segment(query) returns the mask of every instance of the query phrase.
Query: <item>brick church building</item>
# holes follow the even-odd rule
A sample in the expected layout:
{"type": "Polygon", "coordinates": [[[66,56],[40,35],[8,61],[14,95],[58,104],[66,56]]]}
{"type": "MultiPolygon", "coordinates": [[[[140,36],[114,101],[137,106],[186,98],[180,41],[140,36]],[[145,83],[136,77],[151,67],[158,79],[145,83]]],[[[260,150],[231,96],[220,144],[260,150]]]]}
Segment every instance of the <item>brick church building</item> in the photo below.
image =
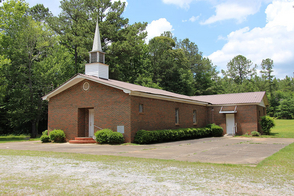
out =
{"type": "Polygon", "coordinates": [[[102,50],[98,24],[97,22],[92,50],[90,53],[90,61],[85,66],[85,74],[78,74],[42,98],[48,101],[48,130],[61,129],[65,132],[67,141],[79,137],[93,137],[95,132],[101,129],[109,128],[115,131],[123,133],[126,142],[132,142],[137,131],[144,129],[145,130],[172,129],[194,127],[203,127],[210,123],[214,123],[224,128],[224,134],[232,135],[249,133],[253,131],[262,131],[259,124],[260,117],[266,115],[266,109],[268,102],[265,92],[256,92],[199,96],[190,96],[182,95],[158,89],[150,88],[115,80],[109,79],[109,67],[105,62],[105,54],[102,50]]]}

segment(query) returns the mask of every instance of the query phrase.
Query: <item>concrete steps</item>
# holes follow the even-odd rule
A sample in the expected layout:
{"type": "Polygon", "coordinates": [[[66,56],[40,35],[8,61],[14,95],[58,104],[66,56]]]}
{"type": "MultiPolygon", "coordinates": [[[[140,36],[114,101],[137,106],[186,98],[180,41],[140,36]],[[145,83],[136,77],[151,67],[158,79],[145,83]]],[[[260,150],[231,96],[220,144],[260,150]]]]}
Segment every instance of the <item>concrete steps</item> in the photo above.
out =
{"type": "Polygon", "coordinates": [[[97,143],[93,138],[89,137],[75,137],[75,140],[69,140],[69,143],[72,144],[86,144],[97,143]]]}

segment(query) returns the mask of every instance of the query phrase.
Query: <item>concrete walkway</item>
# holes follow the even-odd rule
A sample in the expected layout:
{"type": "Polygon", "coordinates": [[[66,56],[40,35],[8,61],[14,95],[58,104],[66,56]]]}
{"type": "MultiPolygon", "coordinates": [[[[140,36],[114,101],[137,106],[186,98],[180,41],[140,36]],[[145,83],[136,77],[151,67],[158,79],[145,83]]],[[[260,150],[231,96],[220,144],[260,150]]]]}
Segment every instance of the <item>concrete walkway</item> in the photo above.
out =
{"type": "Polygon", "coordinates": [[[223,137],[219,138],[207,138],[181,141],[157,144],[132,146],[112,145],[84,144],[78,144],[60,143],[62,144],[46,143],[43,144],[39,141],[14,142],[0,143],[0,149],[28,150],[41,151],[67,152],[72,153],[77,153],[99,155],[109,155],[133,157],[163,159],[172,159],[181,161],[200,162],[218,163],[239,164],[246,164],[255,165],[267,157],[270,156],[286,146],[294,142],[294,138],[256,138],[234,137],[223,137]]]}

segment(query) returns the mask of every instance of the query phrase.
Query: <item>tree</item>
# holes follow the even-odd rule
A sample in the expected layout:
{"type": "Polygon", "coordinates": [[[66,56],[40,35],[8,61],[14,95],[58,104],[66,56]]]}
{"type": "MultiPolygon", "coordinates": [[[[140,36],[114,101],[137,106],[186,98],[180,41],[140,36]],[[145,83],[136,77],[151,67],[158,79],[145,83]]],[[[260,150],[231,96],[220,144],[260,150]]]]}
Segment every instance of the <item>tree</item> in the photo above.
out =
{"type": "Polygon", "coordinates": [[[193,95],[194,90],[194,86],[193,75],[190,69],[189,62],[182,49],[175,49],[175,41],[171,38],[169,33],[166,33],[154,38],[149,41],[149,48],[150,58],[153,76],[152,79],[153,83],[158,84],[162,89],[180,94],[193,95]]]}
{"type": "Polygon", "coordinates": [[[253,62],[252,64],[251,60],[250,60],[245,57],[241,55],[239,55],[235,57],[227,64],[227,71],[222,70],[222,73],[226,76],[230,77],[231,78],[238,84],[242,84],[245,79],[248,79],[253,76],[256,75],[256,65],[252,67],[253,62]]]}
{"type": "Polygon", "coordinates": [[[219,79],[218,75],[218,71],[216,71],[216,66],[213,66],[212,62],[207,58],[204,58],[201,52],[199,52],[198,46],[193,42],[191,42],[187,37],[186,39],[177,41],[176,37],[174,40],[176,40],[176,48],[181,49],[183,50],[185,55],[189,62],[190,69],[193,75],[195,83],[194,84],[195,92],[192,94],[201,95],[205,95],[216,94],[221,91],[217,83],[219,79]]]}
{"type": "Polygon", "coordinates": [[[272,75],[273,69],[273,60],[272,60],[268,58],[267,59],[263,59],[261,64],[262,70],[260,71],[262,74],[262,76],[267,82],[268,87],[271,97],[273,93],[272,90],[272,84],[274,76],[272,75]]]}
{"type": "Polygon", "coordinates": [[[29,13],[35,21],[42,22],[44,22],[48,20],[48,19],[53,17],[53,15],[49,10],[48,8],[45,8],[43,4],[38,4],[34,6],[29,9],[29,13]]]}
{"type": "Polygon", "coordinates": [[[22,1],[11,0],[4,3],[0,10],[1,20],[0,27],[1,31],[0,38],[0,51],[4,58],[10,60],[10,63],[6,63],[3,67],[3,72],[5,75],[7,86],[2,107],[5,107],[5,125],[11,129],[16,133],[24,132],[25,133],[31,132],[31,136],[34,137],[38,134],[38,126],[47,108],[46,102],[42,101],[41,97],[54,88],[52,81],[48,80],[49,76],[53,76],[58,77],[62,69],[46,62],[51,59],[62,62],[55,65],[60,65],[64,60],[64,56],[58,59],[57,51],[61,52],[65,56],[66,50],[60,51],[60,45],[58,39],[46,24],[33,20],[33,17],[28,14],[29,10],[28,6],[22,1]]]}
{"type": "Polygon", "coordinates": [[[122,17],[122,14],[125,8],[125,3],[118,1],[105,0],[101,1],[91,0],[62,0],[61,5],[62,11],[58,17],[53,17],[48,20],[49,24],[56,33],[60,35],[61,44],[65,46],[71,53],[73,55],[75,68],[75,73],[84,73],[84,65],[88,60],[89,56],[88,53],[92,48],[94,32],[97,20],[98,19],[101,38],[102,49],[106,54],[106,61],[109,65],[110,71],[109,76],[110,78],[133,83],[139,75],[141,75],[145,66],[144,62],[146,59],[146,50],[142,50],[144,47],[144,40],[147,35],[145,31],[147,23],[137,23],[130,25],[127,18],[122,17]]]}

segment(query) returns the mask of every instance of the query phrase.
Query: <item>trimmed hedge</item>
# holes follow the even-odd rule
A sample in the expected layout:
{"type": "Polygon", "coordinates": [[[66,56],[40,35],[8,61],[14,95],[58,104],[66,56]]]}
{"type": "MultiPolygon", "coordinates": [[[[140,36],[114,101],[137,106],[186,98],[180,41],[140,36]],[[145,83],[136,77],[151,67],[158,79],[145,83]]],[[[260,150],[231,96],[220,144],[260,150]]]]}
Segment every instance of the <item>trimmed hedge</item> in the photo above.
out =
{"type": "Polygon", "coordinates": [[[214,137],[221,137],[223,134],[223,128],[217,125],[213,124],[208,124],[206,127],[211,129],[211,136],[214,137]]]}
{"type": "Polygon", "coordinates": [[[110,129],[104,129],[99,131],[98,131],[95,133],[96,141],[101,144],[106,143],[108,143],[108,139],[110,134],[114,132],[110,129]]]}
{"type": "Polygon", "coordinates": [[[113,132],[109,135],[108,142],[111,144],[120,144],[124,142],[124,138],[122,134],[122,133],[117,132],[113,132]]]}
{"type": "Polygon", "coordinates": [[[218,137],[222,136],[223,132],[223,129],[219,126],[212,124],[213,125],[208,125],[208,127],[202,128],[183,128],[179,129],[161,130],[150,131],[142,130],[138,131],[135,136],[134,141],[136,143],[141,144],[145,144],[156,143],[173,141],[189,139],[194,139],[206,137],[218,137]]]}
{"type": "Polygon", "coordinates": [[[96,141],[101,144],[106,144],[104,143],[111,144],[119,144],[124,142],[124,138],[122,133],[116,132],[114,132],[110,129],[104,129],[99,131],[98,131],[95,133],[96,141]]]}
{"type": "Polygon", "coordinates": [[[49,136],[50,140],[56,143],[60,143],[65,141],[65,134],[63,130],[52,130],[54,131],[50,131],[49,136]]]}

